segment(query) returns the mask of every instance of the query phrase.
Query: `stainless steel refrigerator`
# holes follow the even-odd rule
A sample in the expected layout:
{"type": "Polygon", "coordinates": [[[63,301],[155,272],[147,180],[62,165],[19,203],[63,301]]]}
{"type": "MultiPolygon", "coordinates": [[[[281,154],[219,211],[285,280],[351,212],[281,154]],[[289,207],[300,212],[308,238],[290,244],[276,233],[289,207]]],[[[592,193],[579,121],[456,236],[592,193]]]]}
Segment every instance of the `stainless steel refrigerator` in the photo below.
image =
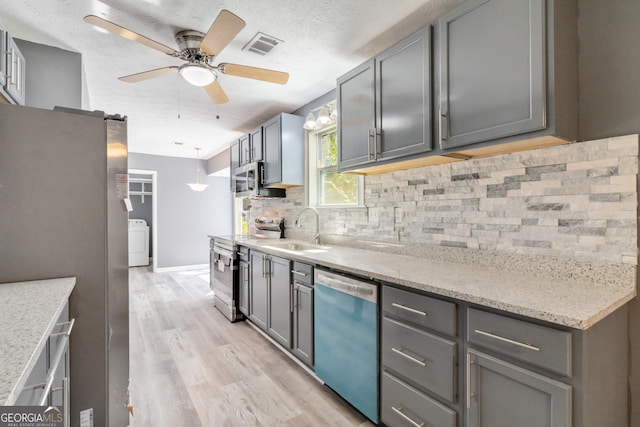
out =
{"type": "Polygon", "coordinates": [[[60,109],[54,111],[0,104],[0,283],[72,276],[77,276],[76,286],[70,298],[70,313],[76,320],[70,343],[71,391],[71,425],[78,426],[80,412],[92,410],[94,426],[127,426],[129,422],[128,409],[129,350],[128,291],[127,132],[126,118],[107,116],[103,113],[60,109]]]}

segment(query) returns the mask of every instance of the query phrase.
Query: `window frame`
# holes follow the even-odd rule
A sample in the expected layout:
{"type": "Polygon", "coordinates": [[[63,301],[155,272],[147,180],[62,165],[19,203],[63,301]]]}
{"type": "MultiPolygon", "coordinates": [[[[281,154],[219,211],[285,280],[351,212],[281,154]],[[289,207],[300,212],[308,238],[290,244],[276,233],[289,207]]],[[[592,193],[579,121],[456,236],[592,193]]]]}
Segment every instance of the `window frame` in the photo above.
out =
{"type": "Polygon", "coordinates": [[[356,203],[342,204],[331,204],[321,203],[323,199],[322,195],[321,176],[324,173],[338,172],[338,165],[320,167],[320,147],[322,134],[323,135],[333,131],[337,131],[337,124],[331,124],[323,128],[307,131],[306,133],[307,145],[307,189],[306,196],[308,205],[320,208],[355,208],[364,206],[364,179],[362,175],[357,175],[358,179],[358,199],[356,203]]]}

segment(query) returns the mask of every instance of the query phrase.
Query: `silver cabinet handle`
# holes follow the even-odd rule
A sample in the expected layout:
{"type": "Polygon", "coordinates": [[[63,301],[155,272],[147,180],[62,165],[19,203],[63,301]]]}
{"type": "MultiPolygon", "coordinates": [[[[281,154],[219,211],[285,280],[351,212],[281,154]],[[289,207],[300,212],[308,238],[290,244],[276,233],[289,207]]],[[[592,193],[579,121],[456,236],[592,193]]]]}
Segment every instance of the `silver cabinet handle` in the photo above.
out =
{"type": "Polygon", "coordinates": [[[263,255],[262,258],[262,277],[265,278],[266,276],[266,256],[263,255]]]}
{"type": "Polygon", "coordinates": [[[292,273],[296,275],[303,276],[301,277],[306,277],[309,275],[306,273],[294,270],[291,270],[292,273]]]}
{"type": "Polygon", "coordinates": [[[438,113],[438,124],[439,142],[439,146],[441,150],[443,148],[443,144],[442,142],[444,138],[443,139],[442,130],[442,117],[443,117],[441,108],[439,108],[438,113]]]}
{"type": "Polygon", "coordinates": [[[16,77],[17,83],[16,85],[18,92],[21,92],[22,84],[22,75],[21,77],[22,71],[22,62],[20,58],[16,58],[16,73],[17,79],[16,77]]]}
{"type": "Polygon", "coordinates": [[[237,254],[238,256],[243,258],[247,257],[247,254],[245,254],[241,252],[237,252],[237,254]]]}
{"type": "Polygon", "coordinates": [[[295,305],[294,304],[294,287],[293,283],[290,283],[289,296],[290,308],[290,312],[293,313],[295,305]]]}
{"type": "Polygon", "coordinates": [[[491,338],[496,340],[514,345],[534,351],[539,352],[540,348],[536,346],[532,345],[532,343],[525,343],[517,341],[507,338],[488,332],[476,329],[475,332],[480,335],[491,338]]]}
{"type": "Polygon", "coordinates": [[[261,165],[260,168],[260,184],[264,184],[264,179],[265,181],[264,174],[264,165],[261,165]]]}
{"type": "Polygon", "coordinates": [[[16,49],[12,48],[8,51],[5,52],[10,56],[11,60],[10,73],[7,77],[9,77],[10,83],[11,84],[15,85],[16,83],[16,77],[15,79],[16,71],[16,59],[15,50],[16,49]]]}
{"type": "Polygon", "coordinates": [[[376,128],[374,128],[374,134],[373,132],[374,138],[374,160],[377,160],[378,158],[378,134],[379,136],[378,129],[376,128]]]}
{"type": "Polygon", "coordinates": [[[404,407],[395,408],[397,407],[391,406],[392,410],[397,414],[407,421],[411,423],[413,426],[418,427],[422,427],[426,424],[423,422],[418,423],[414,420],[403,412],[404,407]]]}
{"type": "Polygon", "coordinates": [[[370,129],[368,129],[367,148],[367,157],[369,161],[371,158],[371,142],[372,134],[370,129]]]}
{"type": "Polygon", "coordinates": [[[409,312],[423,316],[427,316],[427,314],[426,312],[414,309],[398,303],[392,303],[392,306],[409,312]]]}
{"type": "Polygon", "coordinates": [[[402,348],[397,349],[399,348],[391,347],[392,351],[402,356],[419,365],[423,367],[426,367],[426,363],[422,360],[416,358],[404,352],[402,348]]]}
{"type": "Polygon", "coordinates": [[[473,395],[471,389],[471,364],[472,366],[471,356],[468,352],[466,355],[466,371],[467,369],[466,376],[466,408],[469,409],[471,408],[471,399],[473,395]]]}

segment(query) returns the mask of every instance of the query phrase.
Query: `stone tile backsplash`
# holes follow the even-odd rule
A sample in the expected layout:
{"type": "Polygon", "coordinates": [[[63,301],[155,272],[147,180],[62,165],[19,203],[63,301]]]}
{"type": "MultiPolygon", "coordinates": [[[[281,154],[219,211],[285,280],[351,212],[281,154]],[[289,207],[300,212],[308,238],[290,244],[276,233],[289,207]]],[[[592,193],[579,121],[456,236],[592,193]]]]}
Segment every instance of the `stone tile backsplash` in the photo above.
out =
{"type": "MultiPolygon", "coordinates": [[[[321,208],[321,234],[369,240],[464,248],[612,263],[637,264],[637,215],[638,135],[631,135],[432,166],[365,177],[365,208],[321,208]]],[[[287,199],[256,200],[252,202],[251,216],[282,216],[290,230],[304,202],[304,188],[287,189],[287,199]]],[[[305,225],[313,225],[313,218],[305,218],[305,225]]]]}

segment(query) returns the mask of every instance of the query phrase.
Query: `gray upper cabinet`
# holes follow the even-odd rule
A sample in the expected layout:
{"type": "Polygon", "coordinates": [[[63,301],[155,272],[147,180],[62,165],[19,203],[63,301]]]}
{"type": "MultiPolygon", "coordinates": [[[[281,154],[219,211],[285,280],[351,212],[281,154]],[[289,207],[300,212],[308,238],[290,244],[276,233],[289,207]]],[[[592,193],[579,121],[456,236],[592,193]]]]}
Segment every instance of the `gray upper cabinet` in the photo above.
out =
{"type": "Polygon", "coordinates": [[[375,126],[375,60],[371,59],[348,73],[337,80],[337,102],[339,114],[338,119],[338,153],[339,169],[345,169],[370,163],[372,159],[371,149],[372,137],[371,133],[375,126]]]}
{"type": "Polygon", "coordinates": [[[263,161],[263,130],[261,125],[249,133],[250,147],[250,162],[263,161]]]}
{"type": "Polygon", "coordinates": [[[235,173],[235,169],[240,166],[240,144],[238,140],[230,145],[229,151],[230,153],[230,188],[231,192],[235,192],[236,190],[235,173]]]}
{"type": "Polygon", "coordinates": [[[250,135],[246,134],[241,137],[238,142],[239,146],[239,153],[240,165],[244,165],[251,162],[251,154],[250,135]]]}
{"type": "Polygon", "coordinates": [[[281,113],[262,125],[264,149],[263,156],[264,168],[263,185],[267,187],[304,185],[304,131],[303,126],[304,118],[296,115],[281,113]]]}
{"type": "Polygon", "coordinates": [[[449,149],[487,141],[501,142],[510,137],[519,139],[551,135],[570,140],[576,137],[577,112],[576,23],[575,5],[573,1],[533,0],[470,0],[439,18],[439,37],[440,95],[437,116],[441,149],[449,149]]]}
{"type": "Polygon", "coordinates": [[[337,80],[337,100],[340,113],[338,122],[339,170],[347,170],[427,152],[432,149],[431,132],[431,60],[432,56],[431,41],[431,26],[427,26],[396,44],[337,80]]]}
{"type": "Polygon", "coordinates": [[[530,427],[550,426],[555,427],[568,427],[572,425],[571,408],[572,390],[570,386],[474,350],[469,350],[467,355],[468,359],[469,379],[466,399],[467,413],[467,427],[484,427],[507,426],[530,427]]]}
{"type": "Polygon", "coordinates": [[[3,26],[0,22],[0,88],[4,87],[6,83],[6,65],[7,61],[6,60],[7,56],[5,53],[7,50],[6,46],[7,38],[7,34],[3,26]]]}

